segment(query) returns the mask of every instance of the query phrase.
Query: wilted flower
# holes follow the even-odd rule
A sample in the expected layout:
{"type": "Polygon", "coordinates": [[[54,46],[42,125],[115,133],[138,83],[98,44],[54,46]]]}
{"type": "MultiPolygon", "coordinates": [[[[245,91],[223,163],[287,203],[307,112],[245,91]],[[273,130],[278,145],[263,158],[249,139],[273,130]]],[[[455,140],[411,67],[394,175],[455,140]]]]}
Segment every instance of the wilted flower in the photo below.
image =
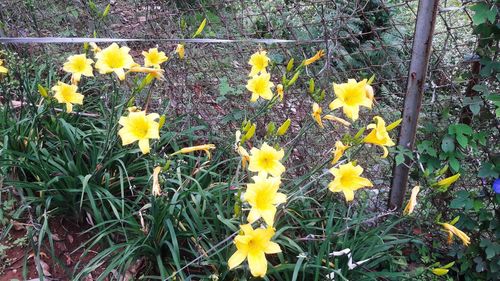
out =
{"type": "Polygon", "coordinates": [[[453,236],[456,235],[461,239],[464,246],[468,246],[470,243],[470,237],[460,230],[451,224],[447,223],[440,223],[443,227],[446,232],[448,232],[448,243],[451,244],[453,236]]]}
{"type": "Polygon", "coordinates": [[[260,73],[266,73],[266,68],[268,65],[270,60],[268,56],[266,51],[260,51],[251,55],[250,59],[248,63],[252,66],[249,76],[253,77],[254,76],[260,73]]]}
{"type": "Polygon", "coordinates": [[[281,252],[280,246],[277,243],[270,241],[275,233],[274,229],[269,225],[266,229],[262,228],[258,228],[254,230],[250,224],[239,225],[243,233],[236,236],[234,240],[237,250],[230,258],[228,262],[229,269],[232,269],[241,264],[247,258],[251,274],[256,277],[264,277],[267,271],[267,262],[265,254],[272,254],[281,252]]]}
{"type": "Polygon", "coordinates": [[[408,215],[412,213],[417,203],[417,196],[420,190],[420,187],[418,186],[414,186],[416,187],[413,187],[409,201],[406,206],[404,210],[403,209],[403,214],[408,215]]]}
{"type": "Polygon", "coordinates": [[[125,69],[129,69],[136,65],[131,55],[129,54],[130,48],[124,46],[120,47],[115,42],[109,46],[101,51],[95,54],[97,61],[94,68],[98,69],[100,74],[105,74],[113,72],[117,75],[120,80],[125,80],[125,69]]]}
{"type": "Polygon", "coordinates": [[[348,127],[352,124],[350,122],[346,121],[347,120],[335,116],[330,114],[328,114],[323,116],[323,119],[337,122],[347,127],[348,127]]]}
{"type": "Polygon", "coordinates": [[[284,97],[284,89],[282,84],[278,84],[277,87],[277,93],[280,99],[280,101],[282,101],[284,97]]]}
{"type": "Polygon", "coordinates": [[[286,195],[277,191],[281,182],[279,177],[267,177],[267,175],[261,174],[252,177],[254,183],[247,184],[247,189],[244,195],[244,200],[250,204],[251,208],[247,218],[249,223],[252,223],[262,217],[267,225],[273,226],[274,222],[274,218],[276,211],[276,206],[286,202],[286,195]]]}
{"type": "Polygon", "coordinates": [[[159,182],[159,174],[162,168],[160,166],[153,168],[153,183],[152,194],[155,196],[160,196],[161,194],[161,190],[159,182]]]}
{"type": "Polygon", "coordinates": [[[366,97],[372,102],[373,105],[374,99],[374,91],[372,86],[368,84],[366,84],[365,87],[365,93],[366,97]]]}
{"type": "Polygon", "coordinates": [[[374,119],[376,123],[374,124],[370,124],[366,127],[373,130],[362,140],[366,143],[374,144],[379,146],[383,149],[383,153],[382,158],[386,158],[388,154],[388,151],[386,147],[390,147],[395,145],[395,144],[390,137],[388,133],[385,125],[385,121],[379,116],[375,116],[374,119]]]}
{"type": "Polygon", "coordinates": [[[354,191],[364,187],[372,187],[373,185],[369,180],[360,176],[363,171],[362,167],[358,165],[354,166],[352,162],[339,166],[339,168],[331,168],[330,171],[334,177],[333,181],[327,187],[333,192],[343,192],[345,196],[347,202],[354,200],[354,191]]]}
{"type": "Polygon", "coordinates": [[[248,80],[246,87],[252,94],[250,101],[253,102],[257,101],[258,98],[261,97],[264,99],[268,100],[272,99],[273,95],[271,88],[275,86],[270,80],[270,73],[262,73],[259,75],[257,75],[248,80]]]}
{"type": "Polygon", "coordinates": [[[94,42],[90,42],[89,44],[91,48],[93,53],[95,54],[101,51],[101,48],[94,42]]]}
{"type": "Polygon", "coordinates": [[[160,68],[160,64],[167,61],[169,59],[168,58],[163,51],[159,52],[157,48],[151,48],[147,51],[149,52],[143,51],[142,54],[144,57],[144,66],[147,67],[160,68]]]}
{"type": "Polygon", "coordinates": [[[185,55],[185,48],[183,44],[177,44],[175,51],[175,53],[177,53],[180,59],[183,59],[185,55]]]}
{"type": "Polygon", "coordinates": [[[321,58],[325,55],[325,51],[324,50],[320,50],[312,57],[305,60],[304,63],[305,66],[309,65],[315,62],[321,58]]]}
{"type": "Polygon", "coordinates": [[[329,108],[332,110],[342,107],[344,114],[354,121],[359,118],[359,107],[363,106],[371,109],[372,105],[372,101],[366,96],[366,92],[365,87],[367,84],[367,80],[365,79],[359,82],[353,79],[348,79],[348,83],[337,84],[333,83],[333,87],[335,94],[337,98],[332,102],[330,103],[329,108]]]}
{"type": "Polygon", "coordinates": [[[146,115],[146,111],[139,111],[135,112],[130,112],[128,116],[124,116],[120,117],[119,124],[123,126],[118,133],[122,140],[122,145],[127,145],[138,141],[139,147],[142,153],[146,154],[150,152],[149,139],[159,139],[159,124],[155,120],[159,118],[159,116],[157,113],[153,113],[146,115]]]}
{"type": "Polygon", "coordinates": [[[324,128],[324,126],[322,122],[321,113],[322,115],[322,110],[320,106],[316,103],[313,103],[312,110],[312,114],[311,114],[313,118],[316,122],[321,128],[324,128]]]}
{"type": "Polygon", "coordinates": [[[207,155],[208,159],[212,158],[211,157],[211,155],[210,150],[214,149],[217,147],[213,144],[206,144],[202,145],[187,147],[181,149],[172,154],[172,155],[190,153],[196,151],[204,151],[207,155]]]}
{"type": "Polygon", "coordinates": [[[128,72],[127,70],[127,73],[134,72],[146,73],[146,74],[150,75],[155,78],[159,80],[164,80],[164,71],[163,69],[155,68],[151,68],[143,67],[135,65],[136,66],[132,66],[128,72]]]}
{"type": "Polygon", "coordinates": [[[249,170],[253,172],[263,173],[265,175],[270,174],[275,177],[279,177],[284,171],[285,173],[285,168],[281,162],[280,162],[284,156],[284,151],[281,149],[277,150],[270,146],[265,142],[260,149],[253,147],[250,152],[251,153],[250,157],[249,170]]]}
{"type": "Polygon", "coordinates": [[[343,144],[342,141],[336,141],[335,146],[334,156],[331,164],[333,165],[336,164],[343,155],[344,153],[350,146],[346,145],[343,144]]]}
{"type": "Polygon", "coordinates": [[[72,84],[77,84],[80,80],[82,75],[88,77],[93,77],[93,70],[92,66],[93,60],[91,59],[87,59],[85,54],[75,55],[69,56],[66,62],[64,63],[63,68],[64,71],[72,74],[71,80],[72,84]]]}
{"type": "Polygon", "coordinates": [[[76,85],[72,85],[66,84],[60,81],[59,81],[56,86],[53,86],[51,90],[55,92],[54,97],[59,103],[66,103],[66,110],[68,113],[72,112],[73,104],[79,104],[79,105],[83,104],[83,100],[84,96],[76,91],[79,89],[76,85]]]}

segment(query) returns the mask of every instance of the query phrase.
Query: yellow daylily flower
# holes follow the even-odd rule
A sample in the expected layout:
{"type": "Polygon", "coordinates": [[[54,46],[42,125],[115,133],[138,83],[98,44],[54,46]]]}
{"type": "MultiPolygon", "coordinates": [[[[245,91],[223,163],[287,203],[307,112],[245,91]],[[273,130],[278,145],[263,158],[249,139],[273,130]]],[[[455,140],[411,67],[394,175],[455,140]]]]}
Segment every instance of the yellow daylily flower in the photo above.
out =
{"type": "Polygon", "coordinates": [[[313,103],[312,110],[312,114],[311,114],[313,118],[316,122],[321,128],[325,128],[324,127],[321,116],[322,112],[322,108],[316,103],[313,103]]]}
{"type": "Polygon", "coordinates": [[[155,121],[160,117],[157,113],[153,113],[146,115],[146,111],[138,111],[136,112],[130,112],[128,116],[122,116],[119,120],[119,124],[123,126],[118,133],[122,141],[122,145],[127,145],[138,141],[139,147],[142,153],[146,154],[150,152],[149,139],[159,139],[159,123],[155,121]]]}
{"type": "Polygon", "coordinates": [[[440,268],[436,268],[431,270],[432,273],[438,276],[446,275],[449,271],[449,269],[440,268]]]}
{"type": "Polygon", "coordinates": [[[251,274],[255,277],[264,277],[267,271],[267,262],[265,254],[273,254],[281,252],[281,249],[279,245],[271,240],[275,233],[274,229],[270,225],[266,229],[262,228],[258,228],[254,230],[250,224],[240,225],[240,227],[243,233],[236,236],[234,240],[237,250],[230,258],[228,262],[229,269],[233,269],[242,263],[247,258],[251,274]]]}
{"type": "Polygon", "coordinates": [[[254,76],[260,73],[267,73],[266,69],[268,65],[270,60],[268,56],[266,51],[259,51],[253,54],[252,54],[248,62],[248,64],[252,66],[249,76],[253,77],[254,76]]]}
{"type": "Polygon", "coordinates": [[[346,150],[350,147],[349,145],[345,145],[341,142],[343,141],[336,141],[335,146],[334,156],[332,161],[331,163],[332,165],[336,164],[343,155],[345,151],[346,150]]]}
{"type": "Polygon", "coordinates": [[[152,192],[153,196],[160,196],[161,194],[161,188],[159,182],[159,174],[162,168],[160,166],[153,168],[153,183],[152,192]]]}
{"type": "Polygon", "coordinates": [[[159,80],[164,80],[164,72],[166,72],[162,69],[157,68],[153,68],[143,67],[135,65],[131,67],[129,71],[126,72],[127,74],[132,72],[136,72],[145,73],[159,80]]]}
{"type": "Polygon", "coordinates": [[[97,60],[95,67],[102,74],[107,74],[113,72],[118,76],[119,80],[125,80],[125,69],[129,69],[136,65],[131,55],[129,54],[130,48],[124,46],[120,47],[115,42],[109,46],[101,51],[96,53],[95,56],[97,60]]]}
{"type": "Polygon", "coordinates": [[[259,75],[254,76],[248,80],[246,87],[252,94],[250,101],[253,102],[257,101],[258,98],[261,97],[264,99],[268,100],[272,99],[273,95],[271,88],[275,86],[270,80],[270,73],[262,73],[259,75]]]}
{"type": "Polygon", "coordinates": [[[243,197],[245,201],[247,201],[251,207],[247,220],[250,224],[262,217],[268,226],[272,226],[274,223],[274,219],[277,208],[275,207],[278,205],[286,202],[286,195],[278,192],[281,181],[279,177],[267,177],[267,175],[259,174],[259,175],[252,177],[254,183],[249,183],[243,197]]]}
{"type": "Polygon", "coordinates": [[[325,55],[325,51],[324,50],[320,50],[312,57],[305,60],[304,63],[305,66],[309,65],[315,62],[321,58],[325,55]]]}
{"type": "Polygon", "coordinates": [[[163,51],[159,52],[157,48],[151,48],[147,51],[149,52],[143,51],[142,54],[144,57],[144,66],[147,67],[160,68],[160,64],[167,61],[169,59],[168,58],[163,51]]]}
{"type": "Polygon", "coordinates": [[[3,66],[3,61],[4,60],[0,59],[0,73],[4,73],[4,74],[8,73],[8,69],[7,68],[3,66]]]}
{"type": "Polygon", "coordinates": [[[190,153],[196,151],[203,151],[207,154],[207,158],[210,159],[211,159],[211,155],[210,150],[214,149],[217,147],[213,144],[205,144],[203,145],[194,146],[190,147],[186,147],[179,150],[172,154],[173,155],[190,153]]]}
{"type": "Polygon", "coordinates": [[[354,121],[359,118],[359,107],[362,106],[372,109],[372,101],[366,96],[366,92],[365,87],[367,84],[367,80],[365,79],[359,82],[353,79],[348,79],[348,83],[337,84],[333,83],[333,88],[335,93],[336,99],[330,103],[329,108],[332,110],[342,107],[344,114],[348,117],[354,121]]]}
{"type": "Polygon", "coordinates": [[[265,142],[260,149],[253,147],[250,152],[251,153],[249,161],[249,165],[248,169],[253,172],[263,173],[265,175],[270,174],[275,177],[280,177],[283,172],[285,172],[285,166],[280,162],[284,156],[284,151],[281,149],[277,150],[270,146],[265,142]]]}
{"type": "Polygon", "coordinates": [[[68,113],[72,112],[73,104],[77,104],[82,105],[84,96],[76,91],[79,89],[76,85],[70,85],[59,81],[56,86],[53,86],[51,90],[55,92],[54,97],[59,103],[66,103],[66,110],[68,113]]]}
{"type": "Polygon", "coordinates": [[[403,212],[404,215],[408,215],[412,213],[417,203],[417,196],[420,190],[420,187],[418,186],[414,186],[416,187],[413,187],[409,201],[406,206],[403,212]]]}
{"type": "Polygon", "coordinates": [[[330,114],[328,114],[323,116],[323,119],[337,122],[347,127],[348,127],[352,124],[350,122],[346,121],[347,120],[335,116],[330,114]]]}
{"type": "Polygon", "coordinates": [[[284,97],[284,89],[282,84],[278,84],[277,87],[277,93],[280,99],[280,101],[282,101],[284,97]]]}
{"type": "Polygon", "coordinates": [[[364,187],[372,187],[373,185],[370,180],[367,179],[360,176],[363,171],[362,167],[358,165],[354,166],[352,162],[339,166],[339,168],[331,168],[329,171],[333,174],[334,178],[332,182],[327,187],[333,192],[343,192],[347,202],[354,200],[354,191],[355,191],[364,187]]]}
{"type": "Polygon", "coordinates": [[[452,176],[441,180],[436,183],[436,185],[442,188],[447,188],[452,184],[458,180],[461,175],[462,174],[458,173],[452,176]]]}
{"type": "Polygon", "coordinates": [[[376,123],[374,124],[370,124],[366,127],[373,130],[362,140],[366,143],[374,144],[379,146],[383,149],[383,153],[382,158],[386,158],[388,154],[388,151],[386,147],[390,147],[395,145],[395,144],[390,137],[388,133],[385,125],[385,121],[379,116],[375,116],[374,119],[376,123]]]}
{"type": "Polygon", "coordinates": [[[440,225],[442,225],[445,231],[448,232],[448,243],[451,244],[453,236],[456,235],[461,239],[464,246],[468,246],[470,243],[470,237],[462,231],[457,228],[451,224],[447,223],[440,223],[440,225]]]}
{"type": "Polygon", "coordinates": [[[175,51],[175,53],[177,53],[180,59],[183,59],[185,55],[185,48],[183,44],[177,44],[175,51]]]}
{"type": "Polygon", "coordinates": [[[87,59],[85,54],[80,54],[78,55],[72,55],[68,57],[66,62],[63,65],[63,69],[64,71],[72,74],[71,80],[72,84],[77,84],[80,80],[82,75],[88,77],[94,77],[93,72],[92,63],[95,62],[91,59],[87,59]]]}

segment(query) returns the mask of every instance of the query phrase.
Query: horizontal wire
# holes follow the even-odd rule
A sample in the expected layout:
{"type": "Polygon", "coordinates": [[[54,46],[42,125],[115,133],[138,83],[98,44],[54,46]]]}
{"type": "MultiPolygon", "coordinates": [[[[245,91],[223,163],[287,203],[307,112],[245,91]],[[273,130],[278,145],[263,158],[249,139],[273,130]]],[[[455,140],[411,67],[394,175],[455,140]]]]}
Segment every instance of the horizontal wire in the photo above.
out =
{"type": "Polygon", "coordinates": [[[208,43],[212,44],[239,43],[251,43],[274,44],[281,43],[279,44],[288,43],[300,44],[321,43],[325,43],[325,40],[298,40],[276,39],[258,39],[254,38],[242,39],[197,39],[164,38],[151,38],[147,39],[133,38],[97,38],[75,37],[0,37],[0,44],[28,44],[32,43],[41,44],[67,44],[86,43],[93,42],[97,43],[128,42],[156,42],[160,41],[164,42],[181,43],[200,43],[204,44],[208,43]]]}

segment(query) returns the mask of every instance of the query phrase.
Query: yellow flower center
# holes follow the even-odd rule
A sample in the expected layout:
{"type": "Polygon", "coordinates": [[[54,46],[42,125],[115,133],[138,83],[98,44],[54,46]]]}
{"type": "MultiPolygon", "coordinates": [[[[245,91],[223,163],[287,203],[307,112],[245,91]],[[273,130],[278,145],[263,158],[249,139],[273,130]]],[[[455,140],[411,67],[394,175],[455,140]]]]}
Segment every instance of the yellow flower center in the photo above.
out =
{"type": "Polygon", "coordinates": [[[255,67],[259,69],[264,69],[265,67],[265,63],[266,65],[267,60],[265,56],[264,56],[261,55],[256,57],[254,63],[255,63],[255,67]]]}
{"type": "Polygon", "coordinates": [[[149,125],[146,119],[141,118],[137,118],[131,122],[131,126],[130,130],[137,138],[141,139],[145,138],[147,134],[149,129],[149,125]]]}
{"type": "Polygon", "coordinates": [[[268,207],[270,200],[272,197],[270,193],[266,190],[270,188],[270,187],[267,186],[262,189],[256,192],[255,199],[256,206],[254,206],[258,209],[265,209],[268,207]]]}
{"type": "Polygon", "coordinates": [[[349,173],[343,173],[340,178],[340,181],[342,186],[350,186],[355,178],[356,178],[356,175],[352,173],[348,172],[349,173]]]}
{"type": "Polygon", "coordinates": [[[159,62],[160,58],[158,53],[150,53],[148,56],[149,61],[153,64],[159,64],[159,62]]]}
{"type": "Polygon", "coordinates": [[[362,102],[362,98],[363,98],[360,94],[360,93],[359,89],[353,87],[349,87],[351,88],[346,89],[346,94],[344,98],[344,101],[347,105],[352,106],[360,104],[362,102]]]}
{"type": "Polygon", "coordinates": [[[265,92],[267,87],[267,81],[263,79],[257,79],[255,82],[255,87],[254,85],[255,92],[260,94],[265,92]]]}
{"type": "Polygon", "coordinates": [[[75,72],[83,72],[85,70],[86,66],[86,59],[83,57],[79,57],[74,59],[72,66],[75,72]]]}
{"type": "Polygon", "coordinates": [[[274,160],[271,156],[271,155],[266,154],[260,157],[259,158],[259,166],[264,167],[262,168],[267,169],[273,164],[273,160],[274,160]]]}
{"type": "Polygon", "coordinates": [[[125,64],[125,56],[118,50],[116,51],[109,52],[105,55],[104,62],[111,68],[123,68],[125,64]]]}
{"type": "Polygon", "coordinates": [[[70,87],[61,86],[61,94],[64,100],[67,101],[71,100],[71,99],[74,94],[70,87]]]}

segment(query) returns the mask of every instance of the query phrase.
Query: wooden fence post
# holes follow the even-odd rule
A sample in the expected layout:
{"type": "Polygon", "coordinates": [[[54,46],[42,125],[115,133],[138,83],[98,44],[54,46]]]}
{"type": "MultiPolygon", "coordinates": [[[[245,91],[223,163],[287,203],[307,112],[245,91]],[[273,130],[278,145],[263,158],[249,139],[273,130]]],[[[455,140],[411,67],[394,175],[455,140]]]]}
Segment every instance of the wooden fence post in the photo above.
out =
{"type": "MultiPolygon", "coordinates": [[[[403,115],[398,144],[408,149],[413,150],[416,134],[417,122],[421,106],[423,95],[423,90],[427,73],[428,63],[430,58],[433,34],[437,15],[439,0],[420,0],[419,2],[412,49],[411,61],[408,76],[403,115]]],[[[408,180],[410,159],[406,158],[403,164],[395,165],[393,171],[393,176],[390,194],[389,205],[389,209],[401,209],[404,199],[407,187],[408,180]]]]}

